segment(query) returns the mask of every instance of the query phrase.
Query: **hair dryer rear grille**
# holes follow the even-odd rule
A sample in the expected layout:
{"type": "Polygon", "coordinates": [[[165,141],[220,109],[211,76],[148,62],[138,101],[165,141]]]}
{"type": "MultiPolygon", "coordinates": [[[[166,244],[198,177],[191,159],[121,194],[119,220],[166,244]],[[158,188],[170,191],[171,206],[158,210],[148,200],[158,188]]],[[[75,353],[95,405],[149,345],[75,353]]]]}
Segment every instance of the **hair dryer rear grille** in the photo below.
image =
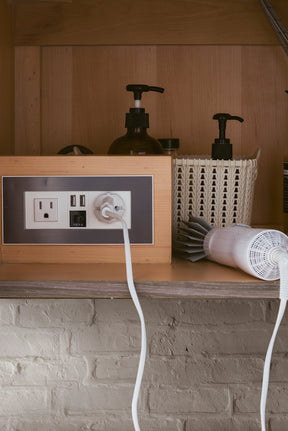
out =
{"type": "Polygon", "coordinates": [[[264,230],[256,236],[251,244],[249,252],[249,261],[253,270],[258,277],[262,279],[269,280],[275,280],[280,277],[278,265],[271,260],[271,250],[277,248],[281,248],[287,250],[288,246],[288,240],[285,234],[275,230],[264,230]]]}

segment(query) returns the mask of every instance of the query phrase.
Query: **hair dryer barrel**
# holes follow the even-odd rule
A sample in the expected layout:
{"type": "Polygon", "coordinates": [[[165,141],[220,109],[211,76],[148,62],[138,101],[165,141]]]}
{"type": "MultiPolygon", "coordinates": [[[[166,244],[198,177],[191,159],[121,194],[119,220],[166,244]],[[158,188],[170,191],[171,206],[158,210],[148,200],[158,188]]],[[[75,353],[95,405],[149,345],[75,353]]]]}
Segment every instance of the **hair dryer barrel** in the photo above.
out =
{"type": "Polygon", "coordinates": [[[204,249],[207,254],[208,259],[226,265],[239,268],[256,277],[266,280],[275,280],[280,277],[278,265],[273,256],[274,251],[279,249],[288,251],[288,237],[282,232],[275,230],[251,228],[247,226],[237,225],[233,225],[225,228],[214,228],[208,232],[204,240],[204,249]]]}

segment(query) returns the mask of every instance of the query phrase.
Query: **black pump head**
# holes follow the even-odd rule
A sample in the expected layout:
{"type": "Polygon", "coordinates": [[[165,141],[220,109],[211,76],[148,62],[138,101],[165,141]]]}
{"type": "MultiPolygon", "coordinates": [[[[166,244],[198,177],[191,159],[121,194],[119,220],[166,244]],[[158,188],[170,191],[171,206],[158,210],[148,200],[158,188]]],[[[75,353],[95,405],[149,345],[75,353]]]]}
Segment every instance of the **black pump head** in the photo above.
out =
{"type": "Polygon", "coordinates": [[[215,140],[213,145],[212,143],[212,159],[222,159],[227,160],[232,159],[232,144],[230,144],[230,139],[225,137],[226,128],[226,124],[227,120],[236,120],[241,122],[245,121],[241,117],[237,116],[232,116],[227,113],[218,113],[213,116],[213,119],[218,120],[219,128],[219,138],[215,140]]]}
{"type": "Polygon", "coordinates": [[[145,113],[145,109],[140,107],[141,103],[141,97],[143,92],[155,91],[158,92],[163,93],[164,89],[160,87],[150,86],[142,84],[131,84],[126,86],[126,90],[134,92],[135,108],[130,108],[130,112],[126,114],[126,119],[125,128],[149,128],[149,114],[145,113]]]}
{"type": "Polygon", "coordinates": [[[154,86],[150,86],[141,84],[131,84],[126,86],[126,90],[134,92],[134,100],[141,100],[142,93],[145,92],[154,91],[162,93],[164,92],[164,88],[154,86]]]}

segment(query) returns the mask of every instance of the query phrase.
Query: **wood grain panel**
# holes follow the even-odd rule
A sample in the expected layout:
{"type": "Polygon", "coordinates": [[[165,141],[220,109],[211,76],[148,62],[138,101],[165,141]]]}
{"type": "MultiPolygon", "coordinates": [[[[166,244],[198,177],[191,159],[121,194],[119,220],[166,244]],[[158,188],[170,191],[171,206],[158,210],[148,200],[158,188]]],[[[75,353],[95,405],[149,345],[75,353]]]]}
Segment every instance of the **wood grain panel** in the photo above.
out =
{"type": "Polygon", "coordinates": [[[72,47],[48,47],[42,50],[42,57],[41,91],[42,93],[41,102],[42,142],[42,154],[54,154],[63,148],[72,144],[72,75],[73,71],[72,66],[72,47]]]}
{"type": "Polygon", "coordinates": [[[73,0],[7,0],[12,2],[15,4],[22,4],[20,5],[29,4],[35,4],[43,2],[48,3],[50,3],[49,2],[53,4],[54,3],[72,3],[73,0]]]}
{"type": "MultiPolygon", "coordinates": [[[[95,152],[99,154],[107,153],[109,147],[113,140],[126,133],[125,124],[125,113],[129,111],[129,107],[134,107],[133,93],[126,91],[126,85],[130,83],[147,83],[151,85],[160,85],[162,81],[158,78],[156,58],[157,52],[157,47],[73,47],[73,144],[79,143],[90,148],[95,152]]],[[[153,92],[143,95],[143,106],[147,107],[152,117],[156,110],[156,100],[163,97],[158,93],[153,92]]]]}
{"type": "Polygon", "coordinates": [[[256,185],[253,215],[254,224],[264,224],[269,223],[277,225],[282,225],[282,165],[284,154],[288,155],[287,147],[288,141],[288,128],[287,124],[288,112],[288,96],[285,92],[288,87],[288,59],[281,47],[242,47],[242,113],[246,121],[243,125],[242,144],[243,151],[256,146],[262,150],[259,165],[259,175],[256,185]]]}
{"type": "MultiPolygon", "coordinates": [[[[49,281],[94,282],[126,282],[126,271],[125,264],[116,263],[108,264],[99,263],[95,264],[80,263],[74,265],[57,263],[59,264],[0,264],[0,281],[49,281]]],[[[172,263],[152,264],[133,264],[135,282],[166,282],[177,283],[200,282],[209,284],[215,282],[225,282],[254,283],[260,286],[263,282],[259,279],[254,277],[238,269],[222,265],[206,260],[200,262],[194,263],[181,259],[173,258],[172,263]]]]}
{"type": "MultiPolygon", "coordinates": [[[[198,298],[215,299],[244,298],[248,299],[279,298],[279,282],[263,282],[260,284],[254,281],[248,283],[230,282],[214,282],[210,283],[200,282],[192,282],[183,283],[175,282],[165,283],[150,281],[152,282],[136,282],[137,293],[140,298],[145,298],[194,299],[198,298]]],[[[61,281],[0,281],[0,298],[47,298],[64,299],[71,298],[75,299],[82,298],[111,299],[131,299],[131,297],[126,282],[117,282],[109,281],[105,282],[61,281]]],[[[12,269],[19,271],[18,265],[12,269]]],[[[34,270],[33,266],[29,269],[34,270]]]]}
{"type": "MultiPolygon", "coordinates": [[[[233,268],[225,267],[209,261],[203,261],[192,264],[191,262],[177,260],[169,264],[133,264],[133,273],[137,292],[140,297],[153,298],[270,298],[277,298],[279,294],[279,281],[263,281],[250,276],[242,271],[233,268]]],[[[124,264],[61,264],[0,264],[0,297],[48,298],[131,298],[127,285],[124,264]]]]}
{"type": "Polygon", "coordinates": [[[41,153],[41,137],[40,122],[41,118],[40,97],[40,47],[15,47],[15,154],[18,155],[32,154],[36,155],[41,153]]]}
{"type": "Polygon", "coordinates": [[[0,111],[0,154],[12,154],[14,149],[14,134],[13,127],[14,117],[13,113],[14,109],[14,105],[13,101],[14,97],[14,63],[13,46],[12,23],[12,15],[11,6],[9,6],[5,0],[0,0],[0,92],[1,96],[0,111]]]}
{"type": "MultiPolygon", "coordinates": [[[[170,137],[179,138],[181,143],[180,152],[186,154],[211,154],[212,143],[218,135],[218,123],[212,119],[213,115],[218,112],[228,112],[234,115],[241,115],[242,108],[241,103],[241,47],[195,46],[191,47],[179,46],[157,47],[157,69],[161,84],[167,89],[162,98],[157,98],[156,111],[151,112],[151,129],[156,136],[166,138],[170,137]]],[[[240,143],[241,139],[241,125],[237,122],[227,123],[227,133],[234,144],[235,155],[241,153],[240,143]]]]}
{"type": "Polygon", "coordinates": [[[232,141],[234,154],[250,156],[260,147],[262,151],[252,220],[253,224],[282,225],[282,158],[287,146],[288,138],[287,116],[288,96],[284,91],[288,86],[288,67],[287,58],[282,48],[274,46],[125,46],[88,46],[82,47],[43,47],[42,78],[42,136],[43,154],[54,154],[67,144],[79,144],[89,147],[97,154],[105,154],[113,140],[125,133],[125,114],[133,104],[133,96],[124,89],[128,83],[143,83],[164,86],[165,94],[147,93],[143,95],[142,105],[150,115],[150,125],[149,134],[157,138],[180,137],[180,151],[185,154],[210,154],[213,141],[218,135],[218,124],[212,117],[215,112],[226,112],[244,117],[244,123],[227,122],[227,135],[232,141]]]}
{"type": "MultiPolygon", "coordinates": [[[[279,44],[266,18],[258,0],[243,0],[239,1],[223,0],[185,0],[181,1],[169,0],[81,0],[70,3],[25,3],[17,2],[15,8],[15,39],[17,45],[91,45],[161,44],[279,44]]],[[[288,5],[281,6],[281,12],[288,16],[288,5]]],[[[281,0],[273,0],[277,3],[281,0]]]]}
{"type": "MultiPolygon", "coordinates": [[[[153,175],[153,195],[154,241],[152,245],[132,245],[132,260],[137,263],[171,263],[171,158],[166,156],[57,156],[44,156],[14,157],[0,157],[0,176],[43,176],[68,175],[72,176],[103,175],[153,175]]],[[[1,259],[2,263],[94,263],[125,262],[124,249],[123,245],[34,245],[9,245],[3,244],[1,239],[1,259]]]]}
{"type": "MultiPolygon", "coordinates": [[[[43,65],[42,69],[43,95],[42,121],[43,133],[43,154],[55,154],[59,149],[61,143],[87,146],[97,154],[106,153],[112,141],[125,133],[125,114],[134,103],[132,93],[126,92],[126,84],[131,83],[146,83],[165,87],[164,95],[152,92],[143,94],[142,104],[150,115],[150,135],[157,137],[179,137],[181,141],[181,151],[189,154],[210,153],[213,140],[218,134],[218,124],[212,119],[213,113],[225,111],[241,115],[241,47],[189,47],[173,46],[117,47],[113,47],[73,47],[73,72],[69,71],[70,51],[68,61],[66,56],[67,48],[63,47],[53,48],[43,48],[43,65]],[[72,93],[72,122],[70,116],[71,106],[71,91],[72,93]],[[73,78],[73,90],[69,87],[73,78]]],[[[230,138],[235,144],[235,152],[241,152],[241,125],[237,123],[227,126],[230,138]]]]}
{"type": "MultiPolygon", "coordinates": [[[[54,154],[67,145],[82,145],[92,149],[97,154],[106,153],[111,142],[117,137],[126,133],[125,126],[125,114],[134,103],[132,94],[126,92],[126,84],[130,82],[149,82],[156,85],[156,47],[44,47],[42,52],[42,154],[54,154]]],[[[149,97],[150,107],[159,95],[152,93],[149,97]]]]}

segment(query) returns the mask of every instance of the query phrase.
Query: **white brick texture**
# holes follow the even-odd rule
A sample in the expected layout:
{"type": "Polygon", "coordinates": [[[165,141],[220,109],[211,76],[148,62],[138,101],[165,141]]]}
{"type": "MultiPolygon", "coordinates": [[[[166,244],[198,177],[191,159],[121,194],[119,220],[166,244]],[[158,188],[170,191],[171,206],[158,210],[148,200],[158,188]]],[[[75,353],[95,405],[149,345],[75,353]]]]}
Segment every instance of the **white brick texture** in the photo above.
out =
{"type": "MultiPolygon", "coordinates": [[[[0,431],[133,431],[130,408],[137,370],[140,344],[140,327],[137,314],[131,300],[47,300],[6,300],[0,300],[0,431]]],[[[147,360],[139,402],[139,418],[141,431],[260,431],[259,405],[264,358],[277,313],[278,300],[146,300],[141,300],[147,326],[148,346],[147,360]]],[[[279,332],[274,351],[270,378],[271,382],[267,404],[268,431],[286,431],[288,427],[288,320],[286,316],[279,332]]]]}

